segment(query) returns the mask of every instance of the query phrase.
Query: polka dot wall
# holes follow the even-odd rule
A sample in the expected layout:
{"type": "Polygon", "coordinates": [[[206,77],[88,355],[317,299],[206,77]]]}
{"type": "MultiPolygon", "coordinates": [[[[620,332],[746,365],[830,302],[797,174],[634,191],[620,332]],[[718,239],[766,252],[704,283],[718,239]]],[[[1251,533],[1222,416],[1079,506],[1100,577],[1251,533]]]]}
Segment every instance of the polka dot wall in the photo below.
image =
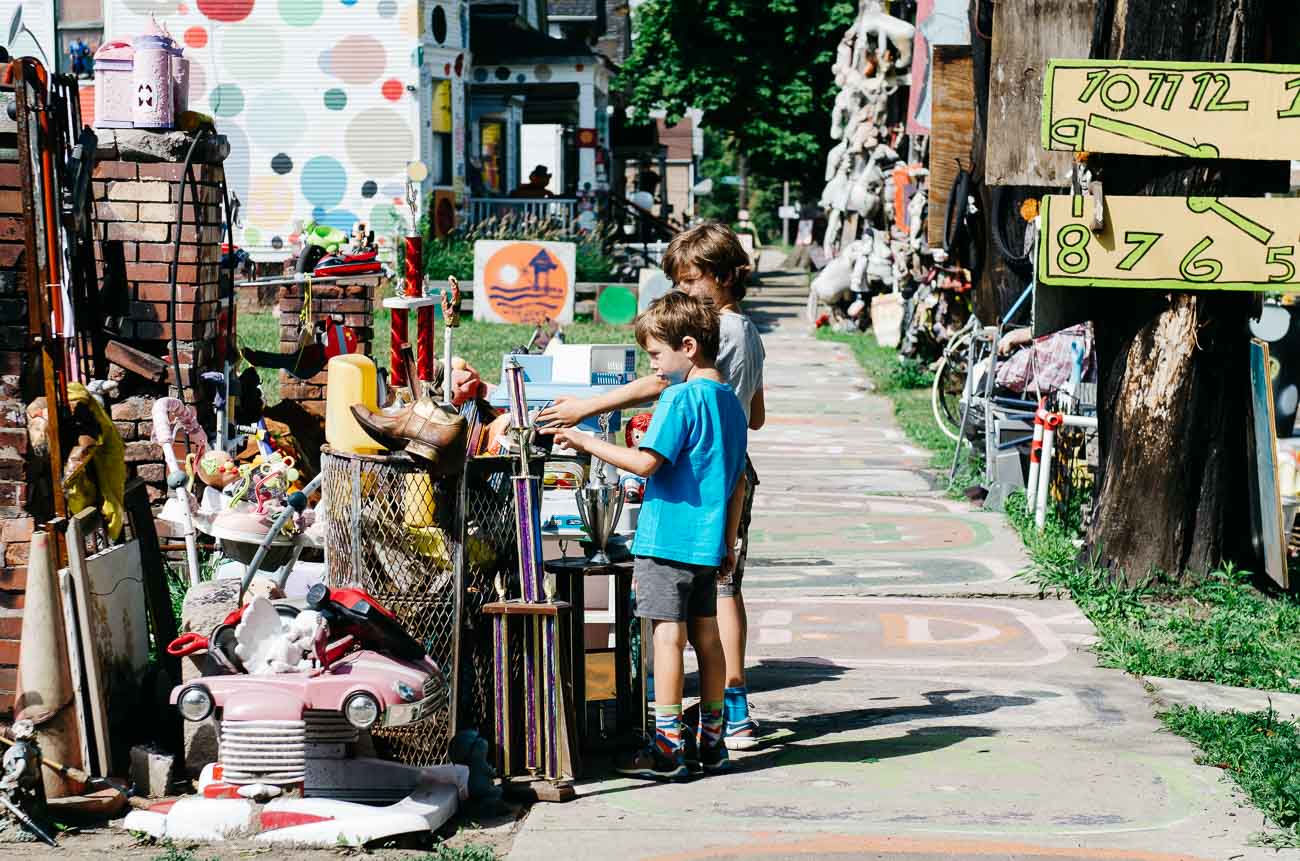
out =
{"type": "MultiPolygon", "coordinates": [[[[357,218],[369,222],[378,234],[404,223],[405,207],[395,205],[403,196],[406,165],[419,157],[420,114],[417,67],[421,5],[433,7],[431,0],[104,0],[112,38],[128,38],[146,28],[149,14],[156,14],[183,46],[191,62],[191,107],[212,115],[232,145],[227,167],[228,183],[242,202],[242,227],[236,240],[257,255],[289,250],[303,222],[311,219],[347,230],[357,218]]],[[[456,3],[446,11],[459,18],[456,3]]]]}

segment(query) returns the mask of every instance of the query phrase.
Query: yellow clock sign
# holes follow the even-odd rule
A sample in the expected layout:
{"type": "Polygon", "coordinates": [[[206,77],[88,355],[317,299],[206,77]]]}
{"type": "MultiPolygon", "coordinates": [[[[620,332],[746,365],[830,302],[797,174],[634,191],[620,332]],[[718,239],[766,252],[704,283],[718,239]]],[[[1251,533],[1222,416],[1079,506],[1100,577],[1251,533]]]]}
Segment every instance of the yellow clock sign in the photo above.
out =
{"type": "Polygon", "coordinates": [[[1299,291],[1300,199],[1286,198],[1105,196],[1104,203],[1104,230],[1098,235],[1091,230],[1093,202],[1089,197],[1060,195],[1042,198],[1037,273],[1039,283],[1057,286],[1204,290],[1299,291]]]}
{"type": "Polygon", "coordinates": [[[1044,80],[1041,138],[1044,149],[1214,159],[1259,159],[1290,160],[1300,154],[1296,139],[1300,131],[1300,66],[1160,61],[1057,60],[1050,60],[1044,80]]]}

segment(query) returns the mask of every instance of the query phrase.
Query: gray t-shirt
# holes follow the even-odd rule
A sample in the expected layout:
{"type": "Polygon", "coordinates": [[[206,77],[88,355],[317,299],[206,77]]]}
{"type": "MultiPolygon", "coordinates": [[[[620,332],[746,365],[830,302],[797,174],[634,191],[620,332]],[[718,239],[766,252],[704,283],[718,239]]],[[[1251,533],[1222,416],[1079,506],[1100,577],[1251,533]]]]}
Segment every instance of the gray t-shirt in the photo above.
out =
{"type": "Polygon", "coordinates": [[[748,423],[753,395],[763,387],[763,368],[765,352],[758,330],[752,321],[744,314],[727,312],[720,315],[720,337],[717,367],[725,382],[732,388],[741,404],[748,423]]]}

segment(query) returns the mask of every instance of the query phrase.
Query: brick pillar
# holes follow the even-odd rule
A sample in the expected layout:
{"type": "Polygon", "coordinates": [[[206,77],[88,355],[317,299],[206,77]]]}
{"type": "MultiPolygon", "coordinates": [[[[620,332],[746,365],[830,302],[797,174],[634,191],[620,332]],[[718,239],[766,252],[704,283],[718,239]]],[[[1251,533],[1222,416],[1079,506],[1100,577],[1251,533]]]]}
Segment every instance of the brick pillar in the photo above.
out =
{"type": "MultiPolygon", "coordinates": [[[[314,325],[317,320],[339,321],[357,334],[359,351],[372,356],[374,302],[379,288],[381,276],[373,275],[345,279],[327,284],[313,285],[309,333],[314,331],[314,325]]],[[[291,285],[280,288],[278,304],[280,324],[280,352],[291,353],[298,349],[302,325],[300,317],[304,302],[304,285],[291,285]]],[[[298,401],[309,411],[319,416],[324,416],[326,373],[322,372],[308,380],[300,380],[280,370],[281,395],[284,399],[298,401]]]]}
{"type": "Polygon", "coordinates": [[[20,379],[27,347],[27,303],[23,253],[23,223],[18,166],[15,152],[13,161],[0,158],[0,714],[11,711],[15,692],[22,610],[27,572],[28,547],[34,523],[26,508],[28,500],[27,436],[24,401],[20,379]]]}
{"type": "Polygon", "coordinates": [[[184,179],[183,162],[189,139],[184,133],[157,134],[136,131],[131,138],[113,134],[99,150],[94,185],[97,226],[97,258],[102,273],[105,242],[121,242],[130,300],[129,315],[121,322],[118,338],[171,364],[171,339],[175,337],[183,385],[178,390],[172,377],[164,384],[154,384],[114,367],[123,398],[108,409],[126,445],[126,460],[133,473],[148,482],[151,501],[164,497],[165,468],[159,447],[151,441],[153,400],[165,396],[179,397],[195,408],[206,429],[213,429],[212,388],[200,380],[200,373],[222,369],[216,342],[225,329],[219,293],[219,264],[224,237],[219,184],[223,177],[221,155],[203,147],[208,161],[193,164],[196,187],[185,187],[181,222],[177,224],[177,209],[184,179]],[[169,269],[174,256],[178,260],[175,320],[172,315],[169,269]]]}

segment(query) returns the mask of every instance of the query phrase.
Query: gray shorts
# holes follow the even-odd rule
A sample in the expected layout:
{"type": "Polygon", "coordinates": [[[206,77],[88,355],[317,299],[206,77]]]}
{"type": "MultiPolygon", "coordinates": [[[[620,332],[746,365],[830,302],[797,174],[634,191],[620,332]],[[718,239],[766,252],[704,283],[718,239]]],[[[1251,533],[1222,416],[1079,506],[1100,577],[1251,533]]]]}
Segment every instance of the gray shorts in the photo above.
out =
{"type": "Polygon", "coordinates": [[[696,565],[652,557],[635,557],[633,570],[635,582],[636,617],[660,621],[684,622],[690,619],[717,616],[716,601],[717,567],[696,565]]]}
{"type": "Polygon", "coordinates": [[[734,571],[729,578],[718,577],[717,594],[719,598],[729,598],[741,594],[742,584],[747,557],[749,532],[752,516],[752,509],[755,491],[759,482],[751,461],[747,460],[745,474],[747,485],[738,532],[740,546],[734,571]]]}

